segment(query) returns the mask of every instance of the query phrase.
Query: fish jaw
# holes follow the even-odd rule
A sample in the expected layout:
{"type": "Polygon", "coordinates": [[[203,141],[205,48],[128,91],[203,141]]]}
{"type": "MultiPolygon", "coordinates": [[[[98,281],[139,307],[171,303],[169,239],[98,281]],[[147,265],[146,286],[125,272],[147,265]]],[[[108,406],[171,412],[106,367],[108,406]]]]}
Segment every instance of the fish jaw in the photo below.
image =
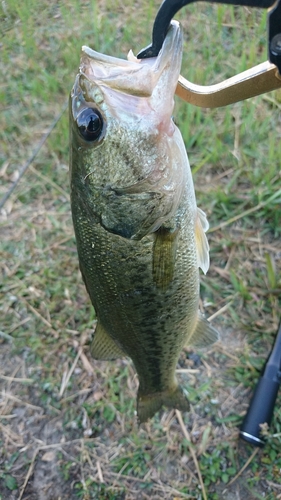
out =
{"type": "Polygon", "coordinates": [[[182,29],[177,21],[173,20],[158,56],[153,58],[139,60],[129,53],[127,61],[101,54],[85,46],[82,47],[82,53],[80,65],[80,72],[90,81],[101,87],[107,105],[120,116],[121,109],[123,109],[122,115],[129,121],[137,116],[138,127],[142,125],[138,116],[148,115],[153,126],[172,135],[173,129],[171,118],[174,106],[174,95],[180,71],[182,55],[182,29]]]}

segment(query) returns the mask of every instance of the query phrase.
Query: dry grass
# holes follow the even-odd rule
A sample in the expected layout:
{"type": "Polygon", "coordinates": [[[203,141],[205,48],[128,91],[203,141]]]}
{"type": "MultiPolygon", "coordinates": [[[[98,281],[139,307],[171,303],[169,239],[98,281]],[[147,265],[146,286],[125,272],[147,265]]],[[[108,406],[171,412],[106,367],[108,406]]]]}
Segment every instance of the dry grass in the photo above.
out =
{"type": "MultiPolygon", "coordinates": [[[[67,117],[65,113],[1,211],[1,239],[0,416],[0,499],[46,500],[73,499],[129,500],[144,499],[276,499],[281,498],[281,417],[279,396],[265,449],[255,450],[238,439],[238,430],[260,371],[272,344],[280,310],[280,160],[281,154],[280,95],[276,93],[222,110],[208,111],[177,104],[176,116],[185,139],[191,161],[197,171],[195,177],[199,205],[207,211],[210,222],[211,269],[207,276],[202,278],[202,308],[221,330],[221,341],[207,352],[184,352],[179,360],[178,376],[190,392],[191,412],[185,415],[172,411],[161,414],[139,429],[135,417],[136,376],[129,360],[107,363],[92,361],[87,347],[95,326],[95,317],[79,273],[68,198],[67,117]]],[[[2,3],[2,82],[0,90],[2,113],[0,166],[1,196],[5,194],[63,106],[78,67],[80,46],[84,43],[116,56],[123,56],[132,46],[137,53],[149,40],[152,16],[157,12],[153,3],[135,4],[140,11],[137,25],[129,2],[78,2],[65,0],[59,4],[27,1],[18,4],[12,1],[2,3]]],[[[183,75],[201,83],[233,74],[233,68],[242,71],[246,62],[251,65],[265,60],[265,19],[256,12],[220,7],[213,8],[204,4],[189,9],[177,17],[182,19],[189,49],[185,51],[183,75]],[[240,40],[249,39],[245,58],[240,40]],[[203,61],[198,65],[199,52],[203,61]],[[219,41],[215,29],[220,29],[219,41]]]]}

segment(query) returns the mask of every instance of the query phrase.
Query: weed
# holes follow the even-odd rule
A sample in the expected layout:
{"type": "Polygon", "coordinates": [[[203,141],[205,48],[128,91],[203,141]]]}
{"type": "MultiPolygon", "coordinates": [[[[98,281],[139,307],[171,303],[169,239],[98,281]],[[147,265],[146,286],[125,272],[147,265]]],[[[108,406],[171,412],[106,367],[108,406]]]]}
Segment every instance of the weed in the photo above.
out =
{"type": "MultiPolygon", "coordinates": [[[[272,344],[280,309],[280,221],[281,217],[280,172],[280,91],[216,110],[200,109],[176,100],[175,120],[182,133],[192,166],[198,203],[207,213],[211,228],[209,234],[211,265],[209,273],[201,278],[202,307],[207,316],[222,311],[214,321],[221,331],[221,342],[206,352],[186,352],[181,356],[178,377],[189,393],[191,412],[184,417],[190,440],[185,439],[174,411],[166,411],[138,429],[135,419],[137,381],[131,364],[127,359],[111,363],[91,361],[89,347],[95,326],[95,314],[80,277],[69,204],[68,171],[68,115],[64,114],[1,212],[1,280],[0,377],[2,388],[0,403],[0,427],[1,437],[0,468],[1,500],[22,495],[39,498],[130,500],[138,498],[202,498],[197,469],[190,453],[191,446],[196,455],[209,500],[234,497],[275,499],[280,495],[280,452],[281,420],[279,395],[270,429],[263,428],[267,446],[252,457],[253,449],[238,442],[238,428],[246,412],[250,397],[272,344]],[[247,470],[241,469],[250,460],[247,470]]],[[[78,68],[81,46],[85,44],[96,50],[118,57],[125,57],[131,47],[135,53],[149,43],[156,6],[152,0],[132,6],[130,1],[65,0],[58,2],[28,0],[20,1],[1,2],[1,62],[0,191],[1,197],[18,176],[19,171],[66,102],[78,68]]],[[[197,3],[176,14],[184,29],[184,50],[182,74],[191,81],[202,85],[215,83],[266,60],[266,13],[259,10],[197,3]]]]}

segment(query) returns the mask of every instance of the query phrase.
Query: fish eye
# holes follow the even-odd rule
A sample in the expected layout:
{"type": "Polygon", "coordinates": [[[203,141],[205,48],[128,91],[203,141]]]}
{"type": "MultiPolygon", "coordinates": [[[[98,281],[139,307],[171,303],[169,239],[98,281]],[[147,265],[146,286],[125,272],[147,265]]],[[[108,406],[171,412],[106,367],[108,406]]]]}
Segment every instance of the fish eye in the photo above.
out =
{"type": "Polygon", "coordinates": [[[76,120],[79,131],[81,135],[86,141],[91,142],[96,141],[100,136],[102,132],[103,128],[103,119],[99,111],[95,109],[91,108],[86,108],[81,111],[76,120]]]}

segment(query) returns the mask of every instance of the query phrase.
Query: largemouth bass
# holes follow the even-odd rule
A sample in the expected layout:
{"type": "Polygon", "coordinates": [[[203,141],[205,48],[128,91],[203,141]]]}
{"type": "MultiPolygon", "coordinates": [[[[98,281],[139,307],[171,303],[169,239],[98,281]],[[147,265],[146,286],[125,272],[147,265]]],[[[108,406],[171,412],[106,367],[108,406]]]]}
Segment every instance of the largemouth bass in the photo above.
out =
{"type": "Polygon", "coordinates": [[[189,408],[187,395],[178,384],[175,374],[176,364],[184,345],[204,346],[217,340],[217,331],[198,313],[199,293],[199,266],[205,273],[209,266],[209,249],[205,232],[209,226],[205,214],[197,207],[189,163],[181,134],[171,118],[174,105],[174,95],[180,71],[182,51],[182,35],[180,25],[173,20],[158,57],[139,61],[130,52],[127,61],[98,53],[83,46],[80,67],[70,98],[70,145],[71,205],[81,273],[97,315],[97,325],[91,347],[92,356],[96,359],[111,360],[128,355],[132,360],[139,378],[137,409],[139,421],[143,422],[154,415],[163,405],[185,411],[189,408]]]}

